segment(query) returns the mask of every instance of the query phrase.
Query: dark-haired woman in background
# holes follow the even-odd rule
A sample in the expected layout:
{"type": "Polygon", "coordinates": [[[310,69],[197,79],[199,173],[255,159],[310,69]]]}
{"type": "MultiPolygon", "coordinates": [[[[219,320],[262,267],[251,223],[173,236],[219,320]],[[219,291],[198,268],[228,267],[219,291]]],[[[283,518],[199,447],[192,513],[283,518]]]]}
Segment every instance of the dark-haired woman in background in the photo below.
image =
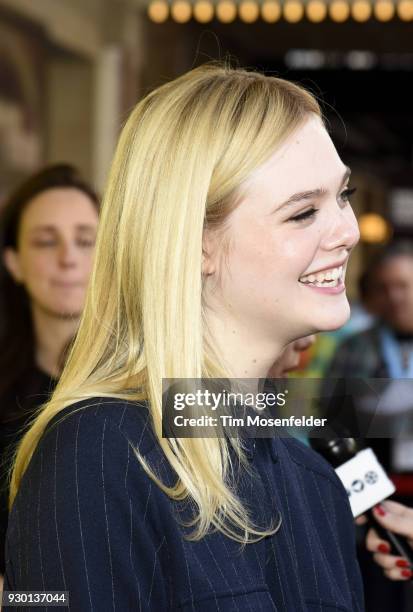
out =
{"type": "Polygon", "coordinates": [[[98,200],[96,194],[71,165],[57,164],[46,168],[30,178],[11,195],[2,211],[0,221],[0,246],[2,256],[0,266],[0,451],[1,455],[0,474],[0,574],[4,574],[4,542],[7,525],[7,500],[8,494],[7,473],[13,449],[35,411],[45,400],[54,387],[63,365],[65,349],[76,332],[91,268],[98,218],[98,200]]]}

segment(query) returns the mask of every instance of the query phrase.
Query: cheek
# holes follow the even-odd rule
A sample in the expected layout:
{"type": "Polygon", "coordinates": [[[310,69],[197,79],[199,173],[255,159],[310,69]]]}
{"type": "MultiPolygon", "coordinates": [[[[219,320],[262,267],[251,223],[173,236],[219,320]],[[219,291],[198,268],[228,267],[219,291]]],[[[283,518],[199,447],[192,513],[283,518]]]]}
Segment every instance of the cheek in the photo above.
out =
{"type": "Polygon", "coordinates": [[[234,241],[232,253],[230,250],[230,269],[253,286],[258,286],[269,283],[280,282],[286,283],[293,277],[296,281],[305,268],[309,259],[308,253],[311,252],[307,240],[298,240],[298,235],[287,231],[283,231],[278,228],[265,227],[256,225],[245,232],[234,241]]]}
{"type": "Polygon", "coordinates": [[[288,225],[283,231],[282,240],[282,251],[281,256],[286,267],[288,266],[288,270],[296,275],[297,280],[312,267],[313,262],[316,262],[318,253],[323,236],[323,229],[320,223],[315,222],[310,225],[301,227],[288,225]]]}
{"type": "Polygon", "coordinates": [[[240,280],[246,283],[252,288],[268,281],[278,274],[282,264],[282,246],[273,231],[269,228],[265,228],[257,224],[252,224],[248,229],[238,233],[237,237],[232,241],[230,246],[228,260],[231,277],[235,280],[240,280]]]}
{"type": "Polygon", "coordinates": [[[318,221],[299,227],[295,224],[268,217],[256,219],[251,213],[248,218],[238,219],[231,227],[229,234],[229,247],[227,257],[222,260],[221,281],[222,297],[226,303],[245,315],[262,321],[266,320],[273,324],[275,316],[295,317],[294,313],[302,309],[302,288],[299,283],[300,276],[310,269],[320,247],[321,233],[321,225],[318,221]]]}
{"type": "Polygon", "coordinates": [[[298,271],[299,275],[308,267],[312,260],[316,249],[315,245],[317,242],[308,234],[297,234],[285,233],[282,238],[279,253],[280,260],[286,270],[287,266],[289,271],[298,271]]]}
{"type": "Polygon", "coordinates": [[[55,266],[54,263],[54,259],[50,253],[41,253],[37,252],[28,252],[22,263],[23,272],[25,279],[25,283],[30,286],[36,283],[42,283],[48,281],[49,277],[55,266]]]}
{"type": "Polygon", "coordinates": [[[308,269],[316,254],[320,239],[320,230],[316,227],[300,231],[287,225],[277,226],[253,224],[244,233],[240,232],[232,243],[232,250],[230,250],[230,269],[245,278],[249,277],[255,285],[277,281],[296,281],[308,269]]]}
{"type": "Polygon", "coordinates": [[[93,255],[94,255],[93,251],[91,251],[86,253],[82,253],[80,261],[81,261],[82,268],[85,274],[90,274],[92,270],[93,266],[94,259],[93,255]]]}

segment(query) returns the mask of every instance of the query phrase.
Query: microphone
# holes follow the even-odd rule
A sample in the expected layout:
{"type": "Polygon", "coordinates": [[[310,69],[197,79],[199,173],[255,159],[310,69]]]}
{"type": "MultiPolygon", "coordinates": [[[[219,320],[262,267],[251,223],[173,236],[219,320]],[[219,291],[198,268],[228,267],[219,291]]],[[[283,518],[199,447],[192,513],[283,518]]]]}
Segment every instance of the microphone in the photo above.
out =
{"type": "Polygon", "coordinates": [[[374,528],[380,537],[390,542],[394,553],[405,558],[413,568],[413,552],[405,537],[398,535],[383,527],[377,520],[371,509],[378,503],[385,499],[395,492],[395,488],[377,459],[371,448],[361,448],[361,443],[353,438],[334,438],[330,439],[316,438],[310,438],[309,441],[312,448],[320,454],[334,467],[348,494],[353,516],[356,517],[362,514],[366,514],[369,525],[374,528]]]}

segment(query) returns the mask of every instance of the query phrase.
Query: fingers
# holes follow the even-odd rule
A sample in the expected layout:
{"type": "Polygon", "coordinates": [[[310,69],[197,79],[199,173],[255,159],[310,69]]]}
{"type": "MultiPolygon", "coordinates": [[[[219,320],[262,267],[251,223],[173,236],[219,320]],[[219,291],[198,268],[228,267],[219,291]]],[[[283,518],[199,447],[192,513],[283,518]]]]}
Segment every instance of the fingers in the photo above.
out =
{"type": "Polygon", "coordinates": [[[365,515],[361,515],[355,519],[355,523],[358,525],[362,525],[366,524],[368,520],[366,516],[365,515]]]}
{"type": "Polygon", "coordinates": [[[368,550],[373,553],[377,552],[386,553],[390,553],[391,548],[390,544],[386,541],[380,538],[379,537],[374,529],[369,529],[366,540],[366,545],[368,550]]]}
{"type": "Polygon", "coordinates": [[[408,581],[412,579],[413,573],[410,569],[399,569],[398,567],[394,567],[383,571],[384,575],[389,579],[395,581],[408,581]]]}
{"type": "Polygon", "coordinates": [[[400,503],[396,502],[392,500],[387,500],[378,505],[382,506],[387,512],[390,512],[401,516],[410,517],[413,521],[413,509],[400,503]]]}
{"type": "Polygon", "coordinates": [[[379,538],[374,529],[370,529],[367,536],[366,543],[368,550],[374,553],[373,558],[378,565],[383,568],[383,572],[389,580],[404,581],[410,580],[413,576],[410,565],[406,559],[390,554],[391,547],[389,543],[379,538]]]}
{"type": "Polygon", "coordinates": [[[390,501],[386,501],[374,507],[373,512],[376,519],[382,526],[397,534],[403,535],[413,540],[413,510],[396,502],[390,501]]]}

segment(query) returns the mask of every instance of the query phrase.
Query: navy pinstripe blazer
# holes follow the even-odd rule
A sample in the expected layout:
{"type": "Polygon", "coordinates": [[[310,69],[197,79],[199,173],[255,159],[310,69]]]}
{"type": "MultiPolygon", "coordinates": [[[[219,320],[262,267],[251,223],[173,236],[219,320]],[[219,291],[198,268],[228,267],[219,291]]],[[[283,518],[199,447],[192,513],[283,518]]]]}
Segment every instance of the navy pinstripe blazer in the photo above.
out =
{"type": "Polygon", "coordinates": [[[95,398],[74,404],[52,419],[35,452],[24,477],[10,516],[6,545],[6,570],[4,590],[69,590],[70,609],[75,612],[180,611],[267,612],[358,612],[363,610],[362,586],[355,554],[354,527],[346,493],[334,472],[321,457],[294,439],[260,439],[249,441],[248,452],[251,474],[243,469],[238,476],[238,493],[258,523],[268,525],[269,517],[281,515],[282,523],[276,534],[241,549],[239,544],[215,531],[197,542],[185,540],[186,527],[181,522],[193,515],[184,503],[172,502],[146,474],[137,461],[131,446],[136,446],[164,481],[172,483],[175,478],[151,431],[146,407],[119,400],[95,398]]]}

